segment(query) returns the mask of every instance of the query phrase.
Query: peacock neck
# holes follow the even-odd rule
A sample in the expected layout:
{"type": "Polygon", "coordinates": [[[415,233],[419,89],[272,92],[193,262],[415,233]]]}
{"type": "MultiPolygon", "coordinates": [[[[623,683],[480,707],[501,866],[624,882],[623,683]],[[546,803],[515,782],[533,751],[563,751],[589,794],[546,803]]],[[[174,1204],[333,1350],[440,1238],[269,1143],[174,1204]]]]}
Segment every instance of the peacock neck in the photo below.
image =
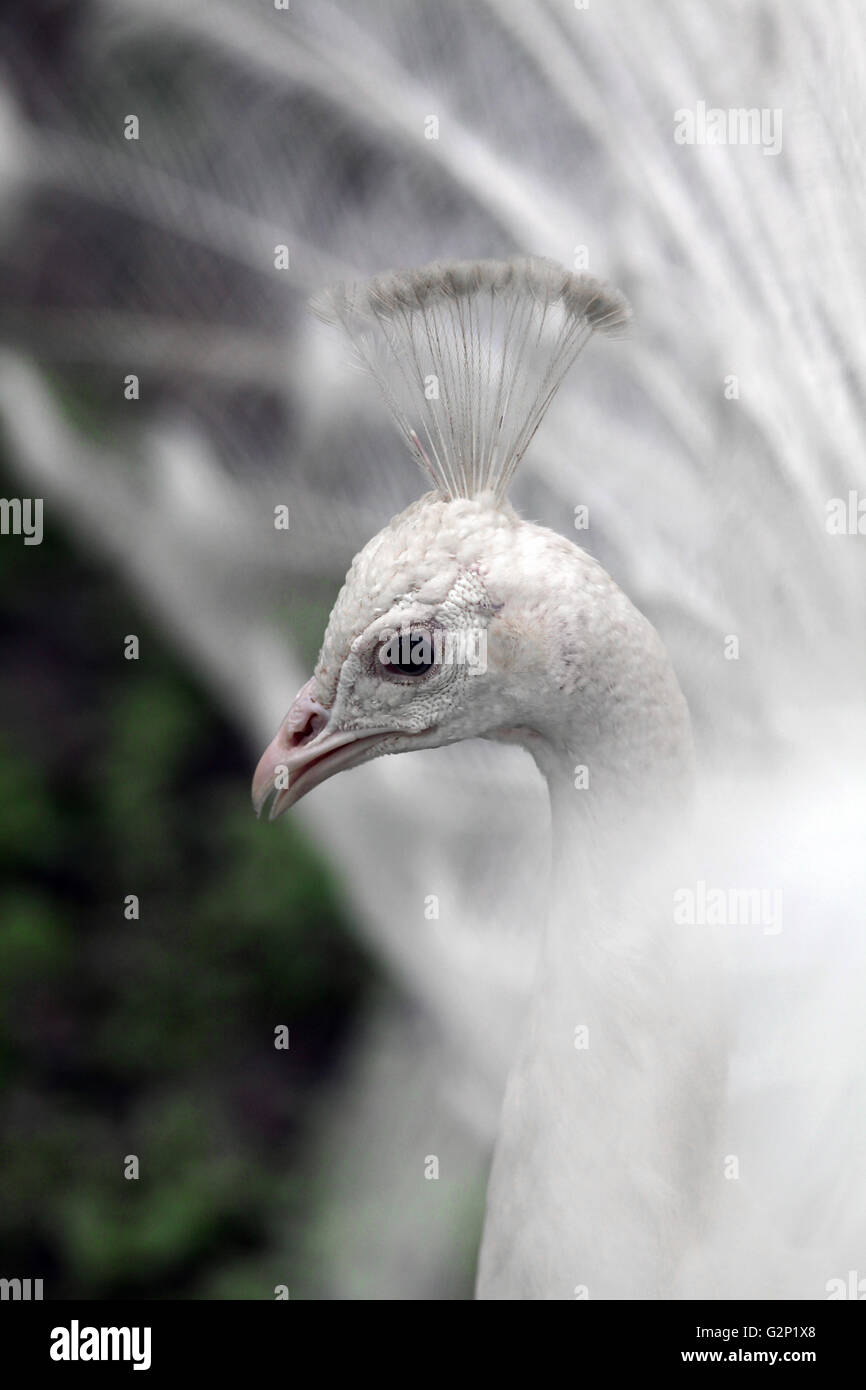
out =
{"type": "Polygon", "coordinates": [[[691,1043],[699,1023],[691,1019],[671,934],[670,851],[688,794],[690,747],[686,723],[680,749],[664,740],[658,761],[616,760],[614,742],[597,741],[591,764],[580,758],[581,724],[557,739],[532,737],[527,742],[549,786],[554,831],[549,917],[542,938],[524,1045],[507,1087],[490,1187],[477,1290],[480,1298],[669,1297],[686,1227],[700,1196],[694,1159],[704,1140],[693,1132],[704,1116],[699,1104],[691,1116],[683,1100],[695,1094],[689,1072],[701,1054],[691,1043]]]}

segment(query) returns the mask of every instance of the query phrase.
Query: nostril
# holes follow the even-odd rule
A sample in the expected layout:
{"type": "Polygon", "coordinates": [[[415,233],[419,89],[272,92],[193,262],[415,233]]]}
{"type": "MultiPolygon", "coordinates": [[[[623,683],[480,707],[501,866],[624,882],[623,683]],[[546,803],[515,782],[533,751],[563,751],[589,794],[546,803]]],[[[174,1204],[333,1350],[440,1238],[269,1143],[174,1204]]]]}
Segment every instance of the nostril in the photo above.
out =
{"type": "Polygon", "coordinates": [[[315,686],[314,677],[299,691],[286,718],[281,737],[289,749],[294,749],[310,741],[326,727],[329,718],[328,711],[311,693],[315,686]]]}
{"type": "Polygon", "coordinates": [[[302,722],[296,723],[290,733],[288,742],[290,748],[295,748],[304,744],[317,735],[325,726],[327,722],[327,717],[315,710],[306,711],[302,722]]]}

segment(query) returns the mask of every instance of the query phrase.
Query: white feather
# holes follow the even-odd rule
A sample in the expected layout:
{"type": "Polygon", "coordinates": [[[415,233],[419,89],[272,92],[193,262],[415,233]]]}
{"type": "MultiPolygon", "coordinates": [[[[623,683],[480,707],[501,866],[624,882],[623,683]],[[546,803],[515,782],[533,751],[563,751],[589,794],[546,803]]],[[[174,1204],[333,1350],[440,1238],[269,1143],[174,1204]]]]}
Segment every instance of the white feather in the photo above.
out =
{"type": "Polygon", "coordinates": [[[361,360],[375,377],[404,440],[443,498],[476,497],[489,492],[501,500],[562,379],[593,332],[616,333],[628,322],[629,310],[623,296],[589,276],[573,274],[543,258],[515,258],[511,260],[436,264],[416,270],[377,276],[365,285],[339,286],[315,299],[312,306],[321,319],[342,324],[361,360]]]}

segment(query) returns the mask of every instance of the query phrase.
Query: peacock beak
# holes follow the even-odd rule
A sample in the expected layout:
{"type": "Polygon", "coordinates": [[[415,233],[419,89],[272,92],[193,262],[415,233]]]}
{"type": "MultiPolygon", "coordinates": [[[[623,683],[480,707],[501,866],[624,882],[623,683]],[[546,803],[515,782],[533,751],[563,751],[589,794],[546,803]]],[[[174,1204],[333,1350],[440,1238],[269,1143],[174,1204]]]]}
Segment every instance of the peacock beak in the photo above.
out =
{"type": "Polygon", "coordinates": [[[311,695],[312,679],[300,691],[276,735],[260,759],[253,778],[252,799],[256,814],[260,815],[269,802],[268,818],[273,820],[299,801],[308,792],[338,772],[366,760],[368,753],[390,730],[344,730],[332,728],[327,710],[311,695]]]}

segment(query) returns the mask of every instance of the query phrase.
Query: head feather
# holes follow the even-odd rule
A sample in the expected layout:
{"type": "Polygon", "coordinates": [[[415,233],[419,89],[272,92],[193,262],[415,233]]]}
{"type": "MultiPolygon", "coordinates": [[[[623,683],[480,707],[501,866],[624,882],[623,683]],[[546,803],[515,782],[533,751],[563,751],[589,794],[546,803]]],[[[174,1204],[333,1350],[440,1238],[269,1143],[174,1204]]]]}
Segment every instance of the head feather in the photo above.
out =
{"type": "Polygon", "coordinates": [[[616,333],[629,321],[629,307],[622,295],[587,275],[571,273],[546,258],[434,263],[424,268],[381,275],[361,285],[338,284],[314,301],[311,307],[324,321],[341,324],[354,346],[359,362],[374,376],[403,437],[442,498],[472,498],[488,492],[501,500],[563,377],[593,332],[616,333]]]}

